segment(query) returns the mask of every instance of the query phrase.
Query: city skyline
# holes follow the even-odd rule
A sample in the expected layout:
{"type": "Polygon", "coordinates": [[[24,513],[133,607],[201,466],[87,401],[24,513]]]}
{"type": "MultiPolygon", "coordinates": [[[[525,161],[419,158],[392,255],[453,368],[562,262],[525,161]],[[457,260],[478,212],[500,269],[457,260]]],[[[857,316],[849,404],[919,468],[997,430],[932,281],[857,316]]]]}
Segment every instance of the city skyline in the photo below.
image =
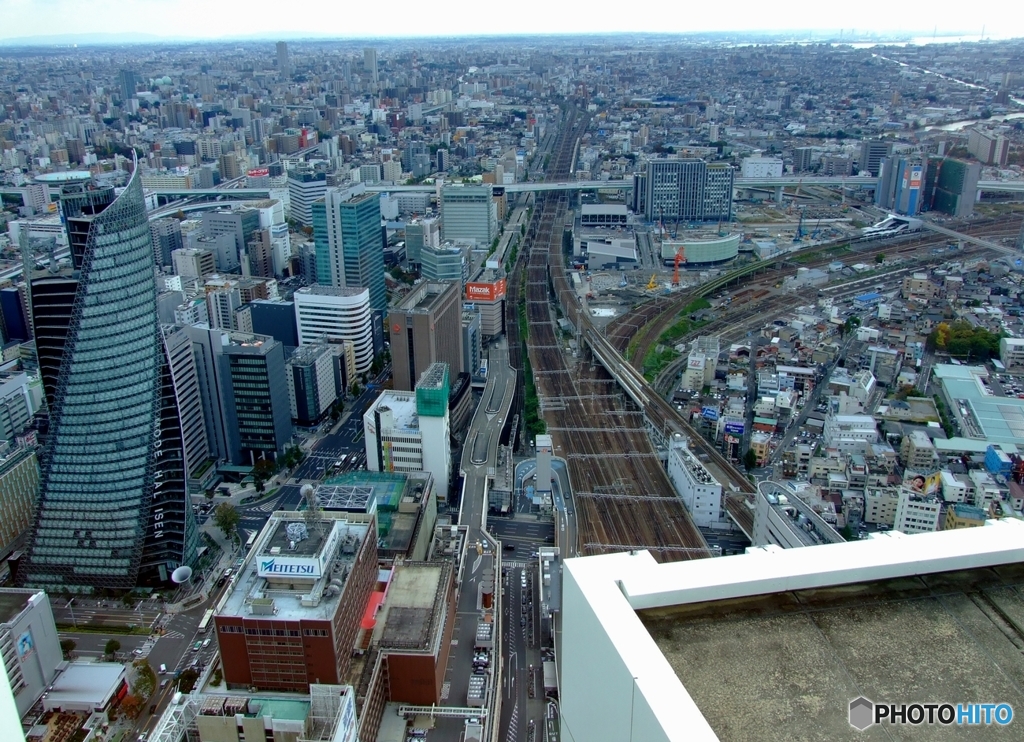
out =
{"type": "Polygon", "coordinates": [[[35,0],[12,0],[5,9],[6,29],[0,43],[28,43],[107,44],[148,43],[201,40],[205,41],[364,39],[530,35],[572,35],[643,33],[692,35],[714,33],[798,35],[810,32],[854,39],[881,34],[900,34],[923,41],[936,34],[1005,39],[1024,34],[1024,21],[1018,19],[1010,0],[1000,0],[989,6],[991,18],[1001,22],[969,24],[958,18],[924,19],[914,6],[893,6],[874,0],[860,6],[856,16],[803,0],[791,5],[785,14],[774,16],[743,12],[710,18],[665,18],[658,6],[630,6],[630,14],[602,13],[579,14],[575,7],[559,8],[533,1],[517,6],[517,13],[492,24],[469,18],[425,16],[404,0],[392,6],[393,12],[383,19],[372,6],[349,8],[338,19],[320,18],[313,24],[305,17],[274,17],[273,25],[265,15],[241,13],[241,3],[207,4],[192,0],[170,3],[166,0],[124,0],[45,3],[35,0]],[[137,20],[145,14],[160,13],[159,32],[140,31],[137,20]],[[198,28],[193,20],[198,16],[205,20],[198,28]]]}

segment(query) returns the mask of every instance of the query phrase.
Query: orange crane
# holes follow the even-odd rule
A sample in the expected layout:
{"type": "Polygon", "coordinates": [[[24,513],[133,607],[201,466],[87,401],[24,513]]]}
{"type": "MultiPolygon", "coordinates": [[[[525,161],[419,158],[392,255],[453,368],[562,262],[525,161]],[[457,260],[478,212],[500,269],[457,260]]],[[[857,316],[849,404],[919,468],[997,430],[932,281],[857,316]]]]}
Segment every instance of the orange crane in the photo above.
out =
{"type": "Polygon", "coordinates": [[[685,247],[680,246],[674,258],[674,271],[672,284],[675,286],[680,286],[680,264],[686,262],[685,253],[685,247]]]}

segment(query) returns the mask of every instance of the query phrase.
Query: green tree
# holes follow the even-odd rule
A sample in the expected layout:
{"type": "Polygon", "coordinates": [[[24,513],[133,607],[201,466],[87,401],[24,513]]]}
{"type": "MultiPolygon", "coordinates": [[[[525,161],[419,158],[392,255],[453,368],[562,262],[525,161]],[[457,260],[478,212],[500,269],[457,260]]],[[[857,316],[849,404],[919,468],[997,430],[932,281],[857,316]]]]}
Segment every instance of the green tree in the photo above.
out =
{"type": "Polygon", "coordinates": [[[120,650],[121,646],[120,642],[115,639],[111,639],[106,642],[104,649],[104,654],[109,656],[113,656],[120,650]]]}
{"type": "Polygon", "coordinates": [[[267,459],[259,459],[253,467],[254,488],[261,494],[264,490],[264,484],[277,472],[277,466],[274,461],[267,459]]]}
{"type": "Polygon", "coordinates": [[[886,257],[884,253],[878,253],[875,257],[875,262],[878,264],[882,264],[885,260],[886,257]]]}
{"type": "Polygon", "coordinates": [[[757,459],[756,455],[752,449],[748,449],[743,457],[743,463],[745,467],[748,471],[754,468],[757,463],[757,459]]]}
{"type": "Polygon", "coordinates": [[[189,693],[194,687],[199,678],[198,672],[190,668],[183,671],[182,672],[178,679],[178,690],[183,693],[189,693]]]}
{"type": "Polygon", "coordinates": [[[350,391],[353,396],[358,396],[360,392],[360,388],[357,382],[353,381],[350,391]]]}
{"type": "Polygon", "coordinates": [[[147,659],[139,659],[134,662],[135,676],[133,686],[133,690],[135,694],[144,699],[149,698],[156,688],[157,682],[156,674],[147,659]]]}
{"type": "Polygon", "coordinates": [[[234,532],[240,520],[240,516],[236,508],[230,503],[225,502],[218,505],[213,512],[213,520],[215,525],[223,531],[225,537],[230,537],[234,532]]]}
{"type": "Polygon", "coordinates": [[[65,659],[69,659],[76,648],[77,644],[73,639],[64,639],[60,641],[60,647],[65,659]]]}

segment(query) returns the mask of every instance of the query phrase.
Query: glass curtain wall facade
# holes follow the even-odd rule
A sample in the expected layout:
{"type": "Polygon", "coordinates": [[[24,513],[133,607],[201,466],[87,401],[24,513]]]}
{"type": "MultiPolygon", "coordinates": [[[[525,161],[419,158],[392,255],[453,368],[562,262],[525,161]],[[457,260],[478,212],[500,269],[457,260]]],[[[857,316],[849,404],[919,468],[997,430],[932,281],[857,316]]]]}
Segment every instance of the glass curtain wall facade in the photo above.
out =
{"type": "Polygon", "coordinates": [[[380,217],[379,193],[366,193],[339,205],[342,234],[342,246],[347,286],[361,286],[369,289],[371,311],[381,312],[387,309],[387,301],[384,277],[383,246],[380,217]]]}
{"type": "Polygon", "coordinates": [[[164,356],[156,312],[153,248],[138,170],[116,199],[112,190],[85,184],[68,187],[60,203],[69,238],[76,285],[61,360],[56,375],[42,467],[40,494],[31,541],[18,581],[51,590],[83,591],[95,588],[125,589],[168,581],[170,570],[195,560],[195,526],[187,500],[180,425],[173,386],[164,356]]]}

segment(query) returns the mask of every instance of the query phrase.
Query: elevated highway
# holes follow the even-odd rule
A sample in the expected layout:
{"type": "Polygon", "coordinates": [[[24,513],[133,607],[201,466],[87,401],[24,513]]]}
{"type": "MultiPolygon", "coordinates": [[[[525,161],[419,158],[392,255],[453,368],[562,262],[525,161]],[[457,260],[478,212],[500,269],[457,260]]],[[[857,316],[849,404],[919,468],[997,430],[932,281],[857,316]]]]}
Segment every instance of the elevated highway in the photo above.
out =
{"type": "MultiPolygon", "coordinates": [[[[786,176],[778,178],[735,178],[734,185],[735,190],[793,188],[819,186],[826,187],[858,188],[872,190],[877,187],[878,178],[872,176],[828,177],[809,177],[786,176]]],[[[633,187],[632,180],[598,180],[574,181],[568,180],[564,182],[526,182],[503,186],[508,194],[608,190],[630,191],[633,187]]],[[[257,200],[269,198],[273,192],[283,188],[240,188],[185,189],[181,188],[146,188],[148,192],[160,197],[220,198],[227,197],[237,200],[257,200]]],[[[1014,193],[1024,192],[1024,181],[1003,181],[987,180],[978,182],[978,194],[995,192],[1014,193]]],[[[367,191],[385,193],[436,193],[437,185],[391,185],[377,184],[367,186],[367,191]]],[[[0,195],[24,195],[24,188],[5,187],[0,189],[0,195]]]]}

